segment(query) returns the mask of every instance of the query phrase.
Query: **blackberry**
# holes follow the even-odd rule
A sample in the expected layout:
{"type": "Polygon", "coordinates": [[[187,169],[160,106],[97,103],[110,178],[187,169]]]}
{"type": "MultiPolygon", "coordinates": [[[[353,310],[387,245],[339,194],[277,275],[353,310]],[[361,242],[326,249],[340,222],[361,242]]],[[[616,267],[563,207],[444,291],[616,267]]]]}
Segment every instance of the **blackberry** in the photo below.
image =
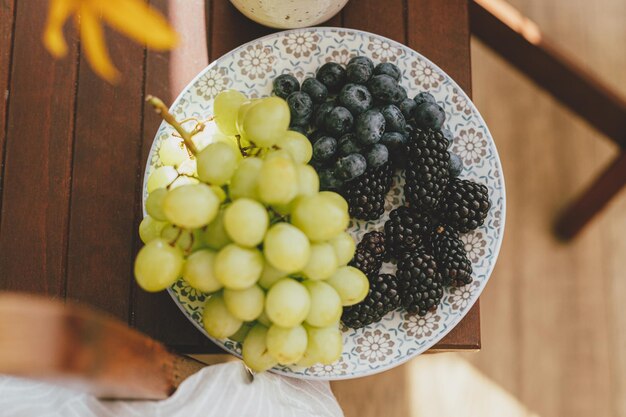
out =
{"type": "Polygon", "coordinates": [[[370,288],[367,296],[362,302],[352,306],[344,308],[342,316],[342,322],[348,327],[356,329],[366,326],[372,323],[380,321],[385,314],[401,306],[401,299],[398,287],[397,279],[394,275],[386,274],[381,274],[370,280],[370,288]]]}
{"type": "Polygon", "coordinates": [[[433,257],[425,252],[422,248],[416,251],[404,253],[398,260],[397,277],[403,307],[410,313],[416,313],[421,316],[425,315],[430,311],[435,311],[443,296],[443,286],[442,277],[437,269],[437,265],[433,257]]]}
{"type": "Polygon", "coordinates": [[[382,266],[382,264],[385,253],[385,238],[383,233],[374,231],[365,234],[357,246],[354,257],[350,263],[350,265],[362,271],[368,278],[377,276],[382,266]]]}
{"type": "Polygon", "coordinates": [[[447,151],[448,142],[439,131],[417,129],[410,134],[408,159],[405,173],[406,177],[405,196],[413,208],[429,211],[435,209],[447,185],[449,177],[449,163],[450,157],[447,151]]]}
{"type": "Polygon", "coordinates": [[[377,168],[368,168],[363,174],[352,180],[345,183],[341,193],[348,203],[350,216],[357,219],[368,220],[376,220],[383,214],[384,210],[385,196],[391,187],[393,176],[393,171],[390,165],[387,163],[377,168]]]}
{"type": "Polygon", "coordinates": [[[376,256],[377,258],[382,260],[384,257],[386,249],[385,242],[385,236],[383,232],[376,231],[372,231],[365,234],[359,244],[357,249],[360,248],[369,252],[376,256]]]}
{"type": "Polygon", "coordinates": [[[426,214],[407,207],[401,206],[391,211],[389,220],[385,224],[385,233],[387,237],[387,247],[391,255],[397,257],[405,252],[411,252],[416,250],[423,244],[431,229],[431,218],[426,214]]]}
{"type": "Polygon", "coordinates": [[[486,186],[472,181],[456,178],[452,178],[448,184],[438,209],[444,222],[459,232],[464,233],[475,229],[483,224],[490,207],[490,203],[488,195],[488,190],[486,186]]]}
{"type": "Polygon", "coordinates": [[[431,249],[433,256],[437,262],[438,268],[443,280],[444,285],[462,286],[472,282],[472,265],[466,254],[463,243],[459,237],[459,233],[448,227],[440,226],[434,230],[430,240],[431,249]]]}

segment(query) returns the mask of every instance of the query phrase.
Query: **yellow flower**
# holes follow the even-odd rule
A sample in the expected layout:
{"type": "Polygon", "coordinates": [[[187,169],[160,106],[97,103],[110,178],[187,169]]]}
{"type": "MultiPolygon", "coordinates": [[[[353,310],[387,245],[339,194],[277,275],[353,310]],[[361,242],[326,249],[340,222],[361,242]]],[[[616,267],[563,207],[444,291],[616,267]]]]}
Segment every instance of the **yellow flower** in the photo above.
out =
{"type": "Polygon", "coordinates": [[[73,15],[76,27],[79,28],[81,41],[87,59],[95,72],[107,81],[114,83],[119,79],[119,73],[111,61],[105,42],[103,31],[100,20],[139,43],[144,44],[149,48],[163,50],[172,48],[177,42],[177,36],[164,17],[141,0],[50,0],[48,17],[43,36],[43,42],[50,53],[57,58],[67,55],[67,47],[62,30],[65,23],[69,17],[73,15]]]}

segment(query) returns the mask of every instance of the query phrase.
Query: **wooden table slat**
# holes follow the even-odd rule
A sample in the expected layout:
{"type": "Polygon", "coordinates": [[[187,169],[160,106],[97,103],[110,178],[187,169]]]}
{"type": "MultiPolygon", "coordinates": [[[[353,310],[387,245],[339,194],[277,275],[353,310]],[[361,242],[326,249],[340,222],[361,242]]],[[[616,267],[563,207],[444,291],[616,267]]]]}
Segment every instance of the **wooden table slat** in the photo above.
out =
{"type": "Polygon", "coordinates": [[[2,201],[2,181],[4,169],[4,161],[3,161],[6,137],[6,124],[7,110],[9,102],[9,84],[12,56],[13,35],[15,11],[15,0],[0,0],[0,22],[3,22],[0,26],[0,91],[2,95],[0,98],[0,210],[2,201]]]}
{"type": "MultiPolygon", "coordinates": [[[[471,98],[471,65],[468,2],[464,0],[445,1],[413,0],[407,0],[407,21],[410,22],[407,32],[407,42],[408,46],[426,56],[454,79],[471,98]]],[[[433,348],[442,350],[457,349],[479,349],[481,345],[480,336],[480,308],[478,300],[475,305],[461,322],[433,348]]]]}
{"type": "Polygon", "coordinates": [[[117,33],[108,30],[107,39],[113,61],[124,76],[118,86],[108,84],[96,76],[85,60],[81,58],[77,98],[76,121],[71,194],[67,286],[67,297],[77,299],[106,311],[126,321],[129,316],[130,288],[133,280],[132,271],[134,252],[132,236],[136,234],[133,209],[136,201],[137,184],[141,175],[141,135],[143,100],[144,58],[144,48],[117,33]]]}
{"type": "Polygon", "coordinates": [[[55,61],[43,47],[39,34],[43,27],[47,10],[47,2],[26,2],[17,4],[13,44],[6,146],[0,244],[0,287],[4,289],[21,290],[45,293],[55,296],[63,296],[65,281],[65,262],[67,235],[69,190],[71,167],[77,63],[77,44],[71,24],[66,31],[69,49],[68,54],[63,60],[55,61]]]}
{"type": "Polygon", "coordinates": [[[433,62],[440,67],[456,81],[466,93],[471,96],[471,67],[468,1],[461,0],[434,1],[430,0],[407,0],[407,18],[409,23],[407,45],[427,57],[433,62]]]}
{"type": "MultiPolygon", "coordinates": [[[[182,346],[201,346],[206,339],[181,312],[167,292],[155,294],[144,292],[133,282],[132,287],[132,309],[131,324],[152,337],[178,349],[182,346]]],[[[171,86],[172,76],[171,60],[177,56],[172,53],[147,50],[146,57],[145,93],[157,96],[168,102],[172,102],[180,92],[171,86]]],[[[180,57],[197,54],[202,54],[207,61],[207,47],[200,42],[191,42],[185,21],[193,17],[192,13],[205,12],[204,7],[198,10],[198,4],[203,0],[177,0],[179,4],[186,3],[187,7],[178,9],[177,13],[185,13],[176,18],[173,24],[182,38],[178,53],[180,57]],[[200,44],[203,50],[197,51],[196,44],[200,44]]],[[[161,117],[155,113],[150,105],[144,103],[143,116],[141,155],[140,159],[142,174],[157,130],[161,123],[161,117]]],[[[137,183],[138,188],[135,194],[135,232],[143,215],[141,203],[141,188],[143,177],[137,183]]],[[[151,0],[151,4],[172,20],[171,13],[168,6],[173,2],[170,0],[151,0]]],[[[189,72],[193,76],[203,68],[206,63],[199,62],[200,56],[190,62],[197,62],[196,66],[188,69],[188,73],[177,77],[187,77],[189,72]]],[[[137,252],[143,244],[139,238],[138,233],[134,232],[134,247],[137,252]]]]}
{"type": "Polygon", "coordinates": [[[406,27],[403,10],[405,4],[405,0],[388,0],[384,2],[384,7],[380,1],[372,0],[360,0],[358,1],[349,1],[343,10],[343,26],[347,28],[351,28],[370,32],[387,37],[401,43],[405,43],[406,27]]]}

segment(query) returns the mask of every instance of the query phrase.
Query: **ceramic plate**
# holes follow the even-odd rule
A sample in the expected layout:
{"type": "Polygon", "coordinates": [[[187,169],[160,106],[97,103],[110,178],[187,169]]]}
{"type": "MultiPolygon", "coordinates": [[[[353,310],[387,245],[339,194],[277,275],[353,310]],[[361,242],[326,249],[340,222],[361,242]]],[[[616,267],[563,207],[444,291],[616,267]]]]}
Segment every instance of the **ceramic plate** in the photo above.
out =
{"type": "MultiPolygon", "coordinates": [[[[344,329],[344,350],[341,359],[332,365],[303,368],[279,366],[273,372],[301,378],[333,380],[366,376],[392,368],[429,349],[455,327],[471,308],[485,286],[496,262],[503,235],[505,215],[505,186],[497,150],[485,122],[469,98],[449,76],[427,58],[399,43],[371,33],[340,28],[307,28],[276,33],[245,44],[213,62],[188,85],[171,107],[178,119],[190,117],[204,118],[212,114],[213,98],[222,90],[231,88],[239,90],[252,97],[271,95],[273,78],[282,73],[291,72],[301,81],[307,76],[314,76],[315,70],[325,62],[332,61],[344,64],[355,55],[367,55],[375,62],[393,62],[401,69],[403,77],[401,83],[408,91],[410,97],[425,90],[433,94],[446,111],[446,125],[454,134],[453,152],[463,159],[465,169],[461,176],[488,185],[492,207],[482,227],[462,237],[473,266],[474,281],[468,286],[447,290],[437,311],[422,317],[398,311],[389,314],[381,321],[359,330],[344,329]]],[[[196,291],[180,280],[170,288],[169,293],[189,320],[208,337],[202,326],[202,310],[206,295],[196,291]]],[[[150,173],[161,165],[158,151],[162,140],[172,134],[172,129],[163,123],[156,135],[150,156],[144,183],[144,202],[146,195],[145,184],[150,173]]],[[[403,177],[397,176],[386,202],[386,213],[403,202],[403,177]]],[[[375,222],[353,221],[350,230],[358,240],[367,231],[382,229],[386,216],[375,222]]],[[[240,345],[230,340],[212,340],[234,355],[240,355],[240,345]]],[[[394,273],[395,265],[385,264],[382,271],[394,273]]]]}

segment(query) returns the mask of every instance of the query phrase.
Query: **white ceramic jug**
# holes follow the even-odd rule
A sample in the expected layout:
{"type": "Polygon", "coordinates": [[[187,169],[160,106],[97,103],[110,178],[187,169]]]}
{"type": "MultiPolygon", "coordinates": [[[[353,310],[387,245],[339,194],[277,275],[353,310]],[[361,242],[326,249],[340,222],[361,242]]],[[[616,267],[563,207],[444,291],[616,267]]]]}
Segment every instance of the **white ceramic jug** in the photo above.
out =
{"type": "Polygon", "coordinates": [[[249,18],[263,25],[275,28],[283,28],[283,29],[304,27],[316,25],[329,19],[339,12],[345,5],[348,0],[231,0],[232,4],[242,13],[249,18]]]}

